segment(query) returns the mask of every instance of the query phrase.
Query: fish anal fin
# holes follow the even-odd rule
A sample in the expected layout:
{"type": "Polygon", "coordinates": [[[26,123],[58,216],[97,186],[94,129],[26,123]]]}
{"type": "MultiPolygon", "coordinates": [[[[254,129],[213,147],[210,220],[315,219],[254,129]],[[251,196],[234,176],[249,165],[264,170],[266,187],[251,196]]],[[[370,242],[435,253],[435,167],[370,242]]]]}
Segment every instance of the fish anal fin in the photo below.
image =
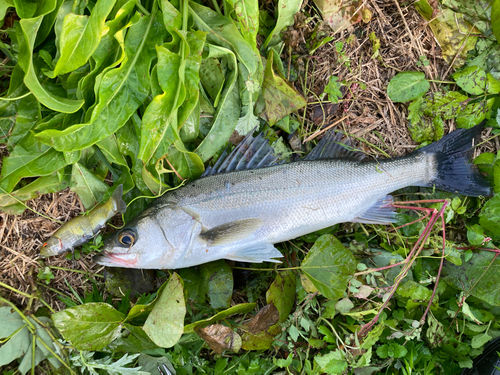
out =
{"type": "Polygon", "coordinates": [[[281,261],[272,258],[282,258],[283,256],[272,244],[264,243],[256,244],[249,247],[243,248],[231,254],[226,255],[225,258],[229,260],[244,262],[255,263],[270,262],[277,263],[281,263],[281,261]]]}
{"type": "Polygon", "coordinates": [[[249,218],[220,225],[200,234],[201,238],[206,241],[209,245],[214,246],[230,243],[245,238],[259,229],[262,225],[262,220],[257,218],[249,218]]]}
{"type": "Polygon", "coordinates": [[[371,224],[387,224],[392,223],[397,221],[397,214],[393,206],[393,200],[392,196],[388,195],[383,198],[379,200],[371,207],[364,213],[360,216],[352,220],[352,222],[371,224]]]}

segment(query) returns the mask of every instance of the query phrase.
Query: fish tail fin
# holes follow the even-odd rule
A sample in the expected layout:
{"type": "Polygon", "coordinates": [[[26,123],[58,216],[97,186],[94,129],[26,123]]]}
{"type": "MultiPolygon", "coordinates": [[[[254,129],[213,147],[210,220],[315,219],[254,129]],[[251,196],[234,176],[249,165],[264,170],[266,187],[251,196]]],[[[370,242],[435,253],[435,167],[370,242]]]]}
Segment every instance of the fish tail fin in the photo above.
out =
{"type": "Polygon", "coordinates": [[[117,187],[113,193],[111,198],[113,201],[115,205],[116,209],[116,211],[121,213],[125,213],[127,208],[127,204],[125,202],[122,197],[123,195],[123,185],[121,184],[117,186],[117,187]]]}
{"type": "Polygon", "coordinates": [[[470,163],[474,146],[478,143],[485,121],[480,124],[470,129],[459,129],[452,132],[445,136],[440,140],[429,145],[417,151],[418,153],[434,154],[437,165],[437,170],[436,177],[429,183],[439,189],[469,196],[489,196],[493,195],[490,183],[479,172],[476,166],[470,163]]]}

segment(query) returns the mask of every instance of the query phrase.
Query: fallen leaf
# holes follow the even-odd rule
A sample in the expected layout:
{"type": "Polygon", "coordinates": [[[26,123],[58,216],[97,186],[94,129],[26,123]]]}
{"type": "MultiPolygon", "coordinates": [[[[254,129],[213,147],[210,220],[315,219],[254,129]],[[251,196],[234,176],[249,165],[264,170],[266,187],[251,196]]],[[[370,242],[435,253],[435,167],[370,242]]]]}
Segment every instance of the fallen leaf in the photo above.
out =
{"type": "Polygon", "coordinates": [[[279,313],[277,308],[272,303],[265,306],[258,312],[256,316],[252,318],[249,322],[239,328],[243,331],[246,331],[253,334],[257,334],[267,330],[272,326],[279,322],[279,313]]]}
{"type": "Polygon", "coordinates": [[[202,328],[195,328],[195,331],[199,337],[201,337],[209,346],[212,350],[218,354],[222,354],[226,350],[230,350],[236,353],[241,349],[242,344],[242,340],[240,336],[230,328],[226,326],[219,324],[215,324],[202,328]]]}

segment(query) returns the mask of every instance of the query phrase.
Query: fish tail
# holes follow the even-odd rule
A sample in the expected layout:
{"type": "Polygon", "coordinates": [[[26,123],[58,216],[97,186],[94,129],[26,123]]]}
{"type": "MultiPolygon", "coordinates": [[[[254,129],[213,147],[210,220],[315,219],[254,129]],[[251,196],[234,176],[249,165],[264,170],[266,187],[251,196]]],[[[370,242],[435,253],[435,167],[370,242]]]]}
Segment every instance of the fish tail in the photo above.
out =
{"type": "Polygon", "coordinates": [[[483,123],[469,129],[459,129],[452,132],[445,136],[440,140],[429,145],[417,151],[418,153],[433,154],[437,165],[437,172],[434,179],[429,183],[439,189],[469,196],[492,196],[493,194],[490,183],[479,172],[476,166],[470,163],[474,147],[480,140],[481,131],[483,130],[485,121],[481,122],[483,123]]]}
{"type": "Polygon", "coordinates": [[[127,204],[125,202],[122,198],[123,194],[123,185],[121,184],[117,186],[117,187],[113,193],[111,198],[114,203],[115,208],[116,206],[116,211],[121,213],[125,213],[127,208],[127,204]]]}

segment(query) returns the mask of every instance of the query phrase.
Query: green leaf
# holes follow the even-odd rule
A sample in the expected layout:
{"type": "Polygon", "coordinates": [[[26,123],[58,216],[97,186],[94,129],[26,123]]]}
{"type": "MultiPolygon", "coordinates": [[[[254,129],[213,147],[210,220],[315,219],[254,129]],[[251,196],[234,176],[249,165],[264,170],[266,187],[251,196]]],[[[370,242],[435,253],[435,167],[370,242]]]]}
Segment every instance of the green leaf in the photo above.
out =
{"type": "Polygon", "coordinates": [[[278,14],[276,24],[273,30],[268,36],[265,41],[262,47],[264,49],[269,46],[273,46],[277,44],[281,41],[280,36],[280,32],[287,27],[293,25],[294,21],[294,17],[296,13],[300,10],[302,4],[302,0],[279,0],[276,7],[278,14]]]}
{"type": "Polygon", "coordinates": [[[486,233],[490,236],[496,241],[500,241],[500,194],[498,193],[486,202],[481,211],[479,215],[480,219],[479,222],[480,226],[484,229],[486,233]]]}
{"type": "Polygon", "coordinates": [[[301,269],[308,277],[322,294],[326,297],[333,300],[338,299],[342,297],[347,286],[349,280],[355,272],[357,263],[354,257],[350,251],[340,243],[340,241],[331,235],[322,235],[315,243],[302,262],[301,269]]]}
{"type": "Polygon", "coordinates": [[[110,305],[106,303],[96,303],[92,302],[63,310],[52,315],[52,319],[56,327],[65,340],[69,341],[73,346],[79,350],[98,350],[103,348],[119,336],[125,319],[125,315],[115,309],[110,305]]]}
{"type": "Polygon", "coordinates": [[[71,13],[64,18],[61,35],[59,37],[59,49],[60,57],[57,62],[53,72],[48,72],[47,75],[52,78],[64,74],[71,72],[82,66],[86,63],[98,46],[105,29],[105,20],[113,8],[116,0],[98,0],[95,4],[89,16],[82,16],[71,13]]]}
{"type": "Polygon", "coordinates": [[[328,98],[330,102],[334,103],[338,103],[340,101],[338,100],[342,98],[342,93],[339,89],[344,85],[340,82],[338,82],[338,76],[330,76],[328,84],[324,87],[324,92],[328,94],[328,98]]]}
{"type": "Polygon", "coordinates": [[[78,194],[84,206],[87,210],[100,203],[109,187],[86,168],[79,163],[74,163],[72,169],[71,185],[71,190],[78,194]]]}
{"type": "Polygon", "coordinates": [[[486,333],[482,334],[480,334],[473,337],[471,341],[471,347],[475,349],[477,349],[483,346],[492,339],[492,336],[491,336],[486,333]]]}
{"type": "Polygon", "coordinates": [[[210,325],[225,318],[235,314],[245,314],[250,312],[255,309],[257,303],[244,303],[233,306],[226,310],[220,312],[210,318],[202,320],[189,324],[184,327],[184,333],[186,334],[194,332],[195,328],[210,325]]]}
{"type": "Polygon", "coordinates": [[[186,312],[183,289],[183,283],[181,278],[175,273],[173,273],[167,283],[146,321],[143,328],[153,342],[161,347],[170,348],[178,342],[184,330],[184,319],[186,312]]]}
{"type": "Polygon", "coordinates": [[[259,4],[257,0],[228,0],[228,2],[234,9],[235,14],[239,22],[240,28],[241,33],[245,39],[253,48],[257,48],[256,41],[257,34],[259,27],[259,4]]]}
{"type": "Polygon", "coordinates": [[[217,58],[213,57],[209,57],[202,60],[200,68],[200,80],[205,90],[213,101],[213,106],[217,107],[221,96],[222,90],[224,86],[225,78],[222,68],[221,63],[217,58]]]}
{"type": "Polygon", "coordinates": [[[58,152],[52,148],[38,142],[32,133],[30,133],[20,144],[16,145],[9,157],[3,159],[0,182],[0,187],[6,192],[11,192],[17,184],[22,178],[44,176],[50,175],[64,167],[67,163],[62,153],[58,152]]]}
{"type": "Polygon", "coordinates": [[[469,262],[464,263],[460,266],[456,266],[450,263],[445,263],[443,270],[443,280],[448,284],[459,290],[463,290],[480,299],[487,302],[492,305],[496,306],[500,306],[500,259],[495,259],[495,253],[490,251],[481,251],[478,253],[474,253],[469,262]]]}
{"type": "Polygon", "coordinates": [[[314,359],[318,364],[320,366],[321,370],[326,372],[329,374],[341,374],[347,369],[348,365],[343,352],[338,349],[321,356],[314,357],[314,359]]]}
{"type": "Polygon", "coordinates": [[[475,95],[479,95],[484,93],[487,85],[486,72],[482,69],[476,66],[467,66],[467,67],[458,72],[454,73],[453,77],[456,82],[458,86],[468,93],[475,95]]]}
{"type": "Polygon", "coordinates": [[[0,308],[0,318],[2,322],[0,326],[0,339],[3,343],[3,339],[9,338],[7,342],[0,347],[0,366],[4,366],[27,353],[30,343],[30,333],[26,327],[26,323],[19,314],[11,309],[11,307],[5,306],[0,308]]]}
{"type": "Polygon", "coordinates": [[[291,87],[280,77],[273,72],[273,53],[269,53],[264,74],[264,81],[262,85],[262,95],[265,102],[265,108],[261,115],[264,118],[268,121],[271,126],[275,124],[279,120],[297,110],[307,105],[307,101],[291,87]]]}
{"type": "Polygon", "coordinates": [[[210,302],[210,306],[215,309],[225,309],[229,307],[233,291],[233,276],[231,267],[223,260],[218,260],[218,261],[207,263],[200,266],[203,287],[202,294],[207,296],[210,302]]]}
{"type": "Polygon", "coordinates": [[[195,151],[199,155],[204,163],[215,154],[229,138],[235,129],[240,113],[240,103],[237,79],[237,70],[238,72],[236,57],[231,51],[225,48],[209,45],[209,57],[214,57],[225,56],[228,60],[229,71],[226,77],[225,83],[217,109],[213,119],[210,131],[195,151]]]}
{"type": "Polygon", "coordinates": [[[430,299],[432,294],[431,290],[428,289],[422,285],[414,281],[410,280],[398,287],[396,294],[402,297],[408,298],[406,305],[406,309],[409,310],[423,304],[426,305],[430,299]]]}
{"type": "Polygon", "coordinates": [[[413,100],[422,96],[429,90],[430,86],[429,82],[425,78],[425,74],[420,72],[414,72],[408,71],[399,73],[390,80],[387,90],[387,93],[390,99],[395,102],[407,102],[413,100]]]}
{"type": "Polygon", "coordinates": [[[153,14],[149,16],[144,16],[135,24],[130,27],[125,42],[125,57],[119,67],[105,71],[100,80],[98,102],[94,108],[89,123],[83,123],[70,126],[62,131],[51,129],[40,132],[36,136],[45,143],[50,144],[59,151],[71,151],[84,149],[105,138],[121,128],[143,103],[149,93],[150,85],[149,72],[151,63],[155,55],[155,45],[160,44],[163,37],[162,26],[153,14]]]}
{"type": "Polygon", "coordinates": [[[33,51],[35,39],[43,19],[43,15],[38,17],[27,19],[21,19],[20,24],[22,29],[24,40],[20,45],[19,58],[19,63],[25,72],[24,83],[42,104],[55,111],[66,113],[72,113],[77,111],[83,106],[84,100],[72,100],[60,97],[49,92],[44,89],[38,80],[33,63],[33,51]]]}
{"type": "Polygon", "coordinates": [[[500,0],[494,0],[491,4],[491,27],[494,35],[498,43],[500,43],[500,0]]]}

